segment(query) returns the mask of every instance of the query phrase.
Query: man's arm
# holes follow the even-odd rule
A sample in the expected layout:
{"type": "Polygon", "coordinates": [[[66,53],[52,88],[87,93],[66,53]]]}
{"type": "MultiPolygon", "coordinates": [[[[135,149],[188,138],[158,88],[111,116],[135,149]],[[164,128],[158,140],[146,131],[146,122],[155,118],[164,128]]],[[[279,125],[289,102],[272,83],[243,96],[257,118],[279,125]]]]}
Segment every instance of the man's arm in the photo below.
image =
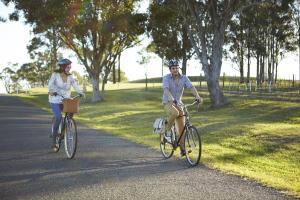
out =
{"type": "Polygon", "coordinates": [[[199,103],[203,103],[203,100],[199,95],[195,87],[193,85],[191,89],[192,91],[192,92],[196,99],[199,103]]]}
{"type": "Polygon", "coordinates": [[[169,102],[173,102],[174,100],[174,98],[169,90],[169,88],[165,88],[164,90],[164,94],[168,97],[169,102]]]}

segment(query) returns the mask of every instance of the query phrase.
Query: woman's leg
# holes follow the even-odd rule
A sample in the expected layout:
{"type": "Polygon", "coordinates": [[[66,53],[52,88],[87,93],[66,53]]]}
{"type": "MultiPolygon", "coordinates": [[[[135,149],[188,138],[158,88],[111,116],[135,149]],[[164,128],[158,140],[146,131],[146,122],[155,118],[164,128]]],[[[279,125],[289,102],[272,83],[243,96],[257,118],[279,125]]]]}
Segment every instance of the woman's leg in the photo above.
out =
{"type": "Polygon", "coordinates": [[[56,136],[58,133],[58,131],[62,116],[61,117],[61,113],[60,104],[51,103],[51,107],[54,115],[54,125],[53,136],[56,136]]]}

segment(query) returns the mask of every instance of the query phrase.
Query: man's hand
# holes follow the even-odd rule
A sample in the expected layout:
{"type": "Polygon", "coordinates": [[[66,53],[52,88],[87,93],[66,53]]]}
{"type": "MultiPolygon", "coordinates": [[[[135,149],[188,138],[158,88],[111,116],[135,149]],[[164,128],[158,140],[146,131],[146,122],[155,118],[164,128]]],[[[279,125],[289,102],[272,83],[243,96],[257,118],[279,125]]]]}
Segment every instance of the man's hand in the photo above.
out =
{"type": "Polygon", "coordinates": [[[174,99],[173,102],[174,105],[177,105],[178,103],[176,99],[174,99]]]}
{"type": "Polygon", "coordinates": [[[79,96],[85,98],[86,98],[86,97],[85,93],[79,93],[79,96]]]}
{"type": "Polygon", "coordinates": [[[196,96],[196,101],[200,104],[204,103],[203,102],[203,100],[199,95],[197,98],[196,96]]]}

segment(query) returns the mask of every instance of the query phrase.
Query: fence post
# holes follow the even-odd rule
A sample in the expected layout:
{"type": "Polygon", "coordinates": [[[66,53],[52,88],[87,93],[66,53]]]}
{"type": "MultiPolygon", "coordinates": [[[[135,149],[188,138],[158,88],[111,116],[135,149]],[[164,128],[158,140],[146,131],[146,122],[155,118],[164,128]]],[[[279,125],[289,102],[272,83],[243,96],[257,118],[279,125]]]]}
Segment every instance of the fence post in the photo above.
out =
{"type": "Polygon", "coordinates": [[[292,86],[294,89],[295,83],[294,75],[293,73],[293,79],[292,86]]]}
{"type": "Polygon", "coordinates": [[[199,82],[199,86],[201,89],[202,76],[201,72],[200,74],[199,82]]]}

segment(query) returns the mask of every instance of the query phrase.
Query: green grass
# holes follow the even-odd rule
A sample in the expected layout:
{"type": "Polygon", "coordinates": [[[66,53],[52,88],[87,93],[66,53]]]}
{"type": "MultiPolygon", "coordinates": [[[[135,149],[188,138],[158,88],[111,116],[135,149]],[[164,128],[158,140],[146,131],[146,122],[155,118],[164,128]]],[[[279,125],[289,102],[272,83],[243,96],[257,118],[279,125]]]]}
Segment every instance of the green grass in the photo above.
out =
{"type": "MultiPolygon", "coordinates": [[[[206,102],[198,113],[195,109],[191,109],[191,120],[194,125],[199,128],[203,139],[203,152],[201,162],[211,167],[230,173],[258,181],[266,185],[277,188],[290,194],[300,197],[300,105],[296,103],[290,102],[264,100],[253,98],[249,99],[244,97],[239,97],[235,95],[229,97],[232,103],[228,106],[220,109],[210,109],[206,92],[200,92],[205,98],[206,102]]],[[[86,125],[93,128],[100,129],[131,140],[137,143],[147,145],[155,149],[159,149],[159,143],[158,136],[152,133],[152,125],[155,118],[164,116],[161,100],[162,91],[157,84],[149,85],[149,90],[145,91],[144,84],[138,83],[127,83],[118,85],[108,85],[105,102],[96,103],[85,103],[81,104],[80,113],[75,116],[77,120],[86,125]]],[[[22,99],[29,101],[49,111],[45,89],[35,89],[30,96],[21,95],[22,99]]],[[[184,102],[192,101],[191,93],[187,92],[184,102]]],[[[88,92],[88,97],[92,94],[88,92]]],[[[281,94],[276,94],[277,98],[281,94]]],[[[283,91],[282,96],[285,95],[283,91]]]]}

